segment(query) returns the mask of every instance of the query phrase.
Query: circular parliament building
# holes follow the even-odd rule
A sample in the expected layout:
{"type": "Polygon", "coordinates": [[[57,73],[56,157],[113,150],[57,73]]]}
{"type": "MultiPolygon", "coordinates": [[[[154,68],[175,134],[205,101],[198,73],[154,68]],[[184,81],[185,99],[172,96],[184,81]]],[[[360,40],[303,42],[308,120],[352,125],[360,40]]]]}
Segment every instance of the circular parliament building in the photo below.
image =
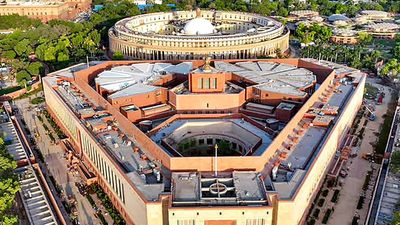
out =
{"type": "Polygon", "coordinates": [[[283,24],[270,18],[255,14],[238,12],[212,11],[201,11],[198,9],[195,11],[180,11],[145,14],[124,19],[117,22],[109,31],[109,41],[111,52],[122,52],[126,58],[161,60],[186,59],[199,59],[207,55],[213,58],[220,59],[240,59],[255,58],[261,56],[274,56],[279,48],[280,52],[285,52],[289,46],[289,31],[283,24]]]}

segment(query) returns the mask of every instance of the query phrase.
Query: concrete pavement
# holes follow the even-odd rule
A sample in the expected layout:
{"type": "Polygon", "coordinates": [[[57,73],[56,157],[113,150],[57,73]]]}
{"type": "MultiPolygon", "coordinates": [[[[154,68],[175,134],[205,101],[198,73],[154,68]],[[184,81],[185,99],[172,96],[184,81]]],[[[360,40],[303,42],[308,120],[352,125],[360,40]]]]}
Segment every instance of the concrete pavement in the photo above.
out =
{"type": "MultiPolygon", "coordinates": [[[[102,223],[94,215],[95,211],[87,200],[86,197],[81,195],[74,182],[79,182],[80,180],[79,176],[68,173],[67,162],[64,158],[64,151],[59,145],[53,144],[46,134],[46,132],[42,124],[37,117],[35,110],[28,110],[29,106],[32,107],[28,99],[22,99],[14,102],[17,106],[33,136],[35,127],[40,135],[40,136],[36,141],[37,146],[42,153],[46,163],[45,163],[48,169],[60,186],[65,196],[72,196],[76,199],[77,205],[76,205],[78,213],[78,221],[82,224],[93,225],[102,223]]],[[[50,125],[47,123],[48,127],[52,129],[50,125]]]]}
{"type": "MultiPolygon", "coordinates": [[[[362,158],[362,155],[368,153],[373,153],[374,148],[370,143],[376,143],[381,126],[384,120],[383,115],[385,115],[387,110],[388,104],[391,98],[391,89],[388,87],[380,85],[370,80],[369,80],[372,85],[383,90],[385,93],[385,97],[382,104],[375,107],[376,121],[369,121],[366,127],[359,151],[358,156],[348,161],[346,166],[348,167],[348,175],[342,182],[342,186],[339,201],[335,206],[335,210],[328,224],[332,225],[343,224],[351,224],[354,216],[357,213],[360,217],[359,224],[363,224],[367,215],[369,202],[371,199],[373,182],[375,181],[376,172],[379,167],[377,164],[372,164],[368,161],[362,158]],[[371,170],[371,167],[375,169],[370,182],[369,188],[366,193],[366,198],[362,209],[357,210],[357,206],[367,172],[371,170]]],[[[362,125],[367,117],[359,123],[362,125]]]]}

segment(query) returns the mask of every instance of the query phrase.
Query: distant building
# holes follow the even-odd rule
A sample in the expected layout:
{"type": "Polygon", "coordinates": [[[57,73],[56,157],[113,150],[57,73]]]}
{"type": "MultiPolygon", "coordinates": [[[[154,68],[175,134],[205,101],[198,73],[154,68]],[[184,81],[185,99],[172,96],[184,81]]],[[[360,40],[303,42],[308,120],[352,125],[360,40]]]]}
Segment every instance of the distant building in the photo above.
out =
{"type": "Polygon", "coordinates": [[[149,5],[158,4],[162,4],[162,0],[134,0],[134,3],[140,6],[141,5],[149,5]]]}
{"type": "Polygon", "coordinates": [[[42,1],[4,1],[0,3],[0,15],[8,15],[17,14],[23,16],[27,16],[31,18],[39,19],[43,22],[47,22],[53,19],[60,19],[65,20],[74,19],[78,13],[85,11],[90,10],[91,6],[91,0],[84,0],[52,1],[42,1]]]}
{"type": "Polygon", "coordinates": [[[199,59],[204,57],[204,55],[209,55],[213,58],[224,59],[239,59],[255,58],[259,56],[271,56],[275,55],[278,48],[282,53],[288,50],[289,46],[289,32],[285,25],[271,18],[255,14],[240,12],[214,11],[210,10],[204,11],[197,10],[195,11],[179,11],[144,14],[124,19],[117,22],[109,31],[109,45],[112,52],[122,52],[127,58],[140,59],[156,59],[160,60],[181,59],[199,59]]]}
{"type": "Polygon", "coordinates": [[[335,29],[333,30],[333,34],[331,37],[331,41],[338,44],[351,44],[349,45],[357,44],[358,42],[358,36],[357,32],[353,30],[343,29],[335,29]]]}
{"type": "Polygon", "coordinates": [[[393,18],[391,14],[387,12],[383,11],[371,10],[363,10],[355,17],[356,22],[363,23],[371,21],[380,21],[393,20],[393,18]]]}
{"type": "Polygon", "coordinates": [[[369,24],[365,26],[367,32],[371,34],[376,38],[383,39],[394,39],[396,35],[400,30],[400,26],[397,24],[393,23],[383,22],[384,23],[379,23],[369,24]]]}
{"type": "Polygon", "coordinates": [[[351,23],[351,19],[346,16],[342,14],[334,14],[330,16],[329,16],[327,20],[328,20],[328,22],[336,26],[344,26],[348,24],[350,21],[351,23]]]}
{"type": "Polygon", "coordinates": [[[319,12],[310,10],[298,10],[294,11],[291,11],[289,16],[296,19],[311,19],[319,16],[319,12]]]}

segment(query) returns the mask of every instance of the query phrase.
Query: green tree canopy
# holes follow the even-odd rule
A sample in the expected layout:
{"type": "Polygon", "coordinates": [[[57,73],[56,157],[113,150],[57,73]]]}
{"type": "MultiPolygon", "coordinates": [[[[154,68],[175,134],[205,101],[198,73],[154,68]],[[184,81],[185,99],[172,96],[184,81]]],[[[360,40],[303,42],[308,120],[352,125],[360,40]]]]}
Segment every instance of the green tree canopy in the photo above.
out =
{"type": "Polygon", "coordinates": [[[124,57],[122,53],[123,52],[117,51],[115,52],[114,53],[112,57],[113,60],[120,60],[124,59],[124,57]]]}
{"type": "Polygon", "coordinates": [[[32,19],[27,17],[28,16],[20,16],[16,14],[12,14],[14,15],[6,15],[0,16],[0,22],[1,20],[0,26],[0,30],[13,29],[17,29],[15,28],[26,30],[24,29],[29,29],[33,27],[37,27],[41,25],[41,24],[40,20],[36,19],[32,19]]]}
{"type": "Polygon", "coordinates": [[[27,71],[30,75],[35,76],[40,74],[42,69],[43,69],[43,65],[39,62],[33,62],[32,64],[31,62],[27,68],[27,71]]]}
{"type": "Polygon", "coordinates": [[[17,175],[14,172],[17,166],[15,161],[13,161],[11,157],[6,150],[6,146],[3,139],[0,136],[0,224],[8,225],[12,225],[17,224],[18,220],[17,217],[12,215],[9,211],[13,205],[16,194],[20,189],[20,186],[17,175]]]}
{"type": "Polygon", "coordinates": [[[370,34],[366,32],[359,32],[358,37],[359,35],[359,40],[360,44],[365,45],[372,43],[373,39],[373,36],[370,34]]]}
{"type": "Polygon", "coordinates": [[[27,82],[32,79],[30,74],[25,70],[23,70],[19,71],[16,75],[16,79],[18,83],[25,82],[27,82]]]}

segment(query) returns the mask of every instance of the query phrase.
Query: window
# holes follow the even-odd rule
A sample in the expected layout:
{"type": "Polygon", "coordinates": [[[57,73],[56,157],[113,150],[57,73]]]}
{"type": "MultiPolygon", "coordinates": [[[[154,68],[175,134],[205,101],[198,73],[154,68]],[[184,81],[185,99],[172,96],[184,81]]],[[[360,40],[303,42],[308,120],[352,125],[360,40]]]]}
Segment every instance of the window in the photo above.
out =
{"type": "Polygon", "coordinates": [[[237,144],[233,142],[232,144],[232,148],[235,149],[237,149],[237,144]]]}
{"type": "Polygon", "coordinates": [[[199,139],[198,142],[199,140],[199,145],[203,145],[204,143],[204,139],[199,139]]]}
{"type": "Polygon", "coordinates": [[[210,80],[212,79],[209,78],[204,79],[205,81],[204,85],[204,89],[210,89],[210,80]]]}
{"type": "Polygon", "coordinates": [[[203,78],[198,78],[198,87],[199,89],[203,89],[203,78]]]}
{"type": "Polygon", "coordinates": [[[212,145],[213,143],[213,139],[211,138],[207,138],[207,145],[212,145]]]}
{"type": "Polygon", "coordinates": [[[213,89],[217,89],[217,78],[214,78],[213,81],[212,87],[213,89]]]}

